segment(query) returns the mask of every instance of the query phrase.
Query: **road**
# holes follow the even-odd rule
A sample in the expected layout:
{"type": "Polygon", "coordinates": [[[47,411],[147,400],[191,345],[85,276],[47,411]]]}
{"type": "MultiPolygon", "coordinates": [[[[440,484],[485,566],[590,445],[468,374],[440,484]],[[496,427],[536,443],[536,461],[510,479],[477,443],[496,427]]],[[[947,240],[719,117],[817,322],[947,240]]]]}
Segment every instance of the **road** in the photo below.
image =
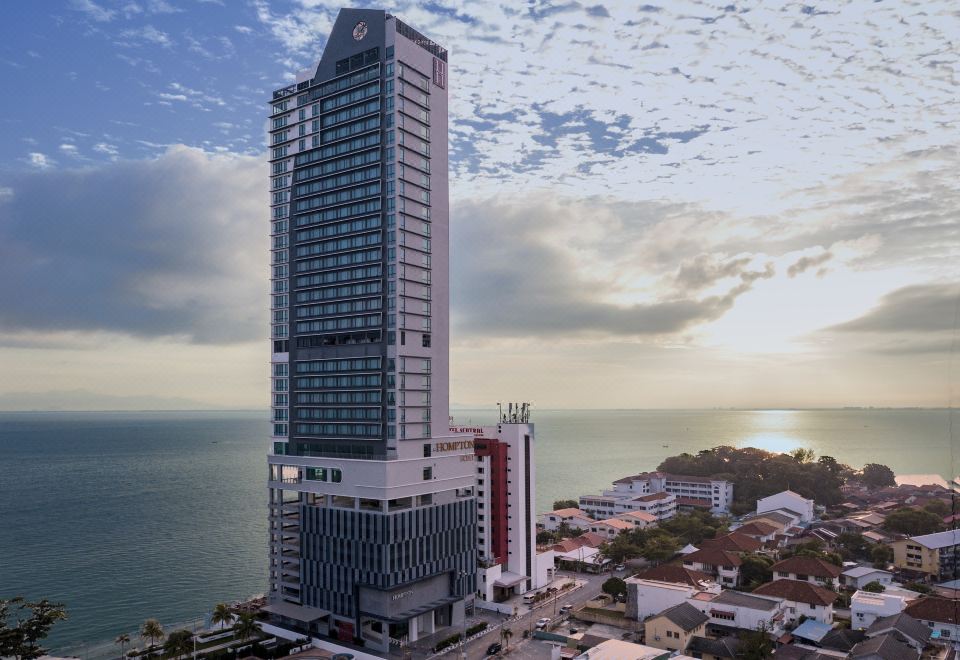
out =
{"type": "MultiPolygon", "coordinates": [[[[538,618],[549,617],[554,622],[561,621],[566,616],[559,613],[560,607],[566,604],[579,605],[597,596],[600,592],[600,586],[612,574],[590,575],[567,572],[557,572],[556,577],[585,580],[587,584],[573,592],[560,595],[558,599],[540,605],[518,619],[510,622],[505,626],[514,633],[510,641],[509,650],[500,656],[525,660],[549,659],[550,655],[550,645],[540,640],[524,639],[522,634],[526,630],[532,631],[538,618]]],[[[500,641],[499,627],[493,631],[471,642],[466,645],[466,659],[471,660],[480,660],[487,658],[486,649],[492,644],[500,641]]],[[[460,649],[456,649],[441,658],[455,660],[461,657],[460,649]]],[[[622,577],[623,573],[613,574],[622,577]]]]}

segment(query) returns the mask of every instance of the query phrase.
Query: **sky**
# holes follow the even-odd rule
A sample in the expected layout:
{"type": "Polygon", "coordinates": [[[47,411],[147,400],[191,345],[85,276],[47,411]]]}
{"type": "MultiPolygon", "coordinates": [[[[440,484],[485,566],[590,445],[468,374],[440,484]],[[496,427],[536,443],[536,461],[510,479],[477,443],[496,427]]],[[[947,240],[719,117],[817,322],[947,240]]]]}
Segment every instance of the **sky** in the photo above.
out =
{"type": "MultiPolygon", "coordinates": [[[[960,110],[958,96],[960,12],[950,0],[823,2],[508,2],[400,0],[388,10],[450,49],[451,283],[451,402],[457,407],[491,407],[498,401],[532,401],[537,408],[632,408],[946,406],[957,403],[960,336],[960,110]]],[[[0,24],[0,80],[7,92],[0,123],[0,409],[267,408],[268,206],[265,144],[269,95],[319,59],[339,5],[325,0],[52,0],[6,4],[0,24]]]]}

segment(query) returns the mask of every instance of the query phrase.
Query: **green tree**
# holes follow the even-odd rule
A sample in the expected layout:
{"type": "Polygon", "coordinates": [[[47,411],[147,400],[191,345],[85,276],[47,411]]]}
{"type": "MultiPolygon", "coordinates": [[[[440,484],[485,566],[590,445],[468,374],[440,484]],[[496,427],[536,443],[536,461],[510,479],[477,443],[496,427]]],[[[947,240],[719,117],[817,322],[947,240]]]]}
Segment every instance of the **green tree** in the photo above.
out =
{"type": "Polygon", "coordinates": [[[690,544],[697,546],[705,539],[713,538],[727,530],[726,522],[704,511],[695,511],[688,514],[680,514],[659,524],[658,528],[678,538],[683,545],[690,544]]]}
{"type": "Polygon", "coordinates": [[[815,453],[812,449],[799,447],[789,452],[789,455],[795,460],[800,463],[809,463],[814,461],[815,457],[815,453]]]}
{"type": "Polygon", "coordinates": [[[140,637],[145,640],[149,640],[151,646],[155,645],[157,641],[161,640],[166,636],[162,626],[158,620],[150,618],[146,620],[142,625],[140,631],[140,637]]]}
{"type": "Polygon", "coordinates": [[[511,639],[514,633],[510,628],[503,626],[500,631],[500,637],[505,648],[509,648],[510,639],[511,639]]]}
{"type": "Polygon", "coordinates": [[[928,511],[911,508],[901,508],[889,514],[883,523],[883,529],[890,531],[897,532],[911,536],[922,535],[942,531],[944,527],[942,518],[928,511]]]}
{"type": "Polygon", "coordinates": [[[30,602],[19,596],[6,600],[0,599],[0,657],[12,657],[18,660],[32,660],[46,654],[47,650],[38,643],[47,637],[51,629],[56,622],[67,618],[66,610],[61,603],[52,603],[46,599],[30,602]]]}
{"type": "Polygon", "coordinates": [[[871,550],[871,557],[874,567],[884,569],[893,561],[894,555],[892,548],[889,546],[881,544],[876,544],[871,550]]]}
{"type": "Polygon", "coordinates": [[[121,647],[121,660],[125,657],[125,647],[130,641],[130,636],[126,633],[117,636],[114,643],[121,647]]]}
{"type": "Polygon", "coordinates": [[[927,595],[933,594],[934,590],[929,586],[922,583],[912,582],[904,585],[905,589],[927,595]]]}
{"type": "Polygon", "coordinates": [[[924,506],[924,510],[934,514],[942,518],[950,514],[950,506],[944,500],[934,499],[929,502],[924,506]]]}
{"type": "Polygon", "coordinates": [[[627,593],[627,589],[625,581],[623,579],[616,577],[611,577],[602,584],[601,589],[603,592],[615,598],[622,596],[625,597],[627,593]]]}
{"type": "Polygon", "coordinates": [[[870,488],[875,489],[891,486],[896,486],[895,476],[892,470],[885,465],[873,463],[869,463],[864,466],[860,473],[860,479],[863,484],[870,488]]]}
{"type": "Polygon", "coordinates": [[[565,522],[562,522],[558,527],[556,534],[560,538],[573,538],[581,536],[583,533],[582,529],[571,526],[565,522]]]}
{"type": "Polygon", "coordinates": [[[835,540],[835,544],[839,549],[843,559],[848,560],[865,559],[870,557],[872,548],[870,543],[859,533],[841,533],[835,540]]]}
{"type": "Polygon", "coordinates": [[[773,657],[773,644],[770,638],[766,624],[761,624],[755,631],[743,632],[739,638],[740,642],[737,653],[737,658],[745,660],[765,660],[773,657]]]}
{"type": "Polygon", "coordinates": [[[233,630],[240,641],[245,642],[257,634],[259,629],[256,618],[254,613],[250,612],[241,612],[237,618],[233,626],[233,630]]]}
{"type": "Polygon", "coordinates": [[[681,547],[678,540],[674,536],[656,535],[648,539],[642,549],[641,556],[653,563],[661,563],[673,557],[681,547]]]}
{"type": "Polygon", "coordinates": [[[178,630],[173,632],[168,636],[164,646],[164,653],[168,656],[174,657],[178,660],[184,655],[190,654],[193,649],[193,634],[188,630],[178,630]]]}
{"type": "Polygon", "coordinates": [[[860,590],[873,593],[882,593],[886,590],[885,586],[875,580],[864,585],[860,590]]]}
{"type": "Polygon", "coordinates": [[[557,540],[554,532],[547,530],[541,530],[537,532],[536,541],[537,545],[542,545],[554,543],[557,540]]]}
{"type": "Polygon", "coordinates": [[[627,534],[621,534],[610,542],[601,545],[600,550],[601,555],[617,564],[623,563],[628,559],[634,558],[640,556],[643,551],[643,546],[635,545],[627,534]]]}
{"type": "Polygon", "coordinates": [[[235,617],[229,607],[226,603],[218,603],[213,610],[211,617],[211,622],[215,625],[220,625],[222,629],[233,622],[235,617]]]}
{"type": "Polygon", "coordinates": [[[771,580],[772,576],[771,568],[773,561],[766,556],[755,554],[744,555],[740,569],[741,582],[744,586],[752,589],[771,580]]]}
{"type": "Polygon", "coordinates": [[[579,501],[572,499],[562,499],[553,502],[553,511],[569,508],[579,509],[579,501]]]}

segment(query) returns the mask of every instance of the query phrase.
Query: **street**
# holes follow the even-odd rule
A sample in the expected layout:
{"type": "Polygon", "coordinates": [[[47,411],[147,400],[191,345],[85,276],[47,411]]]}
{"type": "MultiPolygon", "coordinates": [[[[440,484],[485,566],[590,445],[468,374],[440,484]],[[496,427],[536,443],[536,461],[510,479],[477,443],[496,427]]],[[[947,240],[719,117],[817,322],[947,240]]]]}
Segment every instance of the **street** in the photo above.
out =
{"type": "MultiPolygon", "coordinates": [[[[567,572],[557,572],[556,576],[586,581],[586,585],[570,593],[562,594],[554,600],[540,605],[505,625],[514,633],[509,642],[509,648],[504,644],[505,650],[497,657],[521,658],[525,660],[545,660],[550,658],[550,644],[541,640],[523,639],[523,631],[534,631],[536,620],[542,617],[550,617],[553,623],[563,620],[567,615],[561,615],[559,611],[564,604],[579,605],[597,596],[604,581],[611,577],[610,573],[596,575],[567,572]]],[[[466,657],[470,660],[481,660],[488,657],[485,650],[492,644],[500,641],[500,628],[498,627],[489,633],[471,642],[466,645],[466,657]]],[[[454,659],[460,658],[462,651],[458,648],[440,657],[454,659]]],[[[622,577],[623,571],[613,574],[622,577]]]]}

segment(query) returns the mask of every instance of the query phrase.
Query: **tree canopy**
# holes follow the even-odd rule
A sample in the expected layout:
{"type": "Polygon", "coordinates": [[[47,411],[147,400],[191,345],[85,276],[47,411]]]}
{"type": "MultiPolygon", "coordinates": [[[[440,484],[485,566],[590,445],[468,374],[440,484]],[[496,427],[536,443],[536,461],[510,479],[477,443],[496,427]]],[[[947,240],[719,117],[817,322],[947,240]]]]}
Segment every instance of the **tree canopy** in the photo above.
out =
{"type": "Polygon", "coordinates": [[[796,450],[790,454],[779,454],[751,447],[738,448],[729,446],[720,446],[693,454],[686,453],[668,458],[659,465],[657,469],[670,473],[728,479],[735,483],[733,513],[746,513],[754,508],[756,500],[788,489],[828,506],[840,503],[843,499],[840,489],[847,479],[856,473],[848,466],[840,463],[830,456],[823,456],[815,460],[812,450],[796,450]]]}
{"type": "Polygon", "coordinates": [[[875,593],[883,593],[887,588],[879,582],[874,580],[868,583],[861,588],[862,591],[870,592],[875,593]]]}
{"type": "Polygon", "coordinates": [[[914,536],[938,532],[944,529],[943,518],[927,510],[906,507],[895,510],[887,516],[883,523],[883,528],[889,531],[898,532],[910,536],[914,536]]]}
{"type": "Polygon", "coordinates": [[[885,465],[873,463],[869,463],[864,466],[859,475],[860,481],[869,488],[876,489],[891,486],[896,486],[895,476],[892,470],[885,465]]]}
{"type": "Polygon", "coordinates": [[[6,600],[0,599],[0,657],[12,657],[18,660],[32,660],[47,654],[47,650],[38,643],[47,637],[51,629],[56,622],[67,618],[66,610],[61,603],[52,603],[46,599],[29,603],[21,596],[6,600]]]}
{"type": "Polygon", "coordinates": [[[562,499],[553,502],[553,509],[554,511],[562,509],[571,508],[579,509],[579,501],[572,499],[562,499]]]}
{"type": "Polygon", "coordinates": [[[602,584],[601,589],[604,593],[614,597],[622,596],[626,596],[627,592],[626,584],[624,580],[618,577],[611,577],[602,584]]]}

